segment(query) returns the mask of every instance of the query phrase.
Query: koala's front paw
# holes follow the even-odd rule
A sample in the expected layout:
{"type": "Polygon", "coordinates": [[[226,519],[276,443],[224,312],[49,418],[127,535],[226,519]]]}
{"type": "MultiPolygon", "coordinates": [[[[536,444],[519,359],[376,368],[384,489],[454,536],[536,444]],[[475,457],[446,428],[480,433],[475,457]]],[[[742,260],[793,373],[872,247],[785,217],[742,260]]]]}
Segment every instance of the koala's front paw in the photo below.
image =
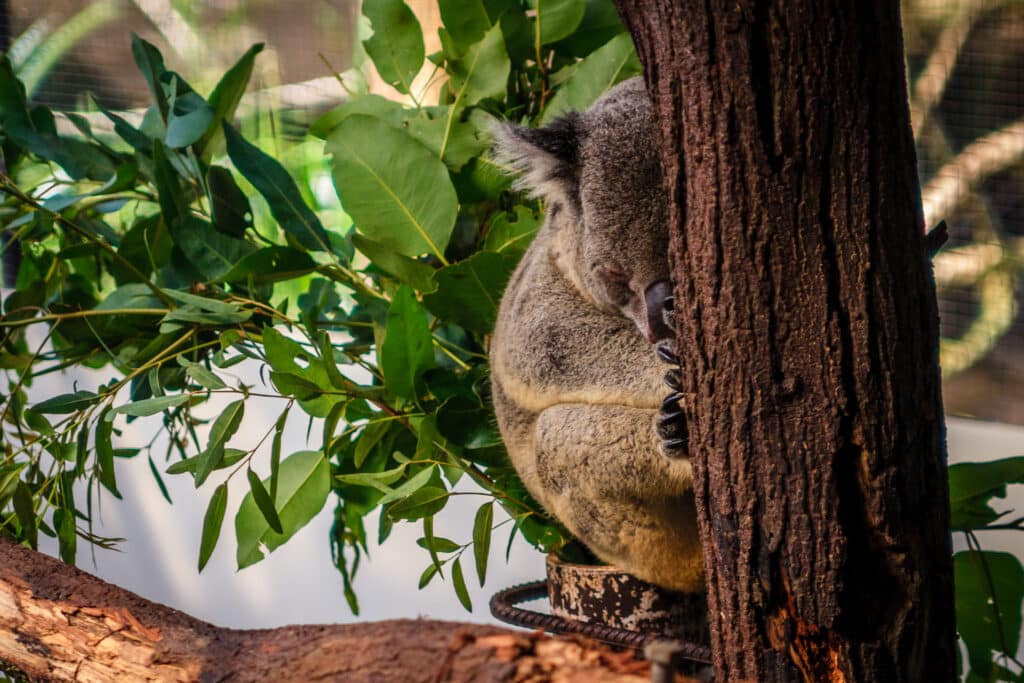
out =
{"type": "MultiPolygon", "coordinates": [[[[675,368],[666,372],[664,379],[665,383],[673,392],[663,400],[656,419],[655,428],[660,440],[660,450],[665,457],[676,458],[686,456],[688,444],[688,431],[686,421],[679,402],[682,397],[679,370],[675,368]]],[[[678,366],[678,358],[671,348],[672,342],[665,340],[657,345],[657,355],[663,362],[678,366]]]]}

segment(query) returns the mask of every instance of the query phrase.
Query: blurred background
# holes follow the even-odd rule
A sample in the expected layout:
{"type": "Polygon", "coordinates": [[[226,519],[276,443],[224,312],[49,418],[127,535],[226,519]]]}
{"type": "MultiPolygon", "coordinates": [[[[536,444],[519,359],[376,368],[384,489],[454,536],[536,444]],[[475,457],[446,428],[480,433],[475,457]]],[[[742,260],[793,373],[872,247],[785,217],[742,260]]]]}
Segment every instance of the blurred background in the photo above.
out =
{"type": "MultiPolygon", "coordinates": [[[[908,0],[902,4],[913,117],[927,224],[948,221],[951,239],[934,261],[940,297],[944,391],[951,461],[982,460],[1024,453],[1024,317],[1020,312],[1024,250],[1024,2],[1017,0],[908,0]]],[[[158,46],[169,64],[202,93],[254,42],[266,42],[241,111],[244,126],[331,210],[338,212],[320,142],[305,140],[308,122],[344,99],[348,80],[363,78],[360,40],[368,35],[357,0],[313,0],[301,3],[264,0],[97,0],[0,0],[0,43],[35,100],[62,110],[94,111],[93,97],[106,108],[140,115],[149,93],[133,62],[129,37],[132,31],[158,46]]],[[[219,625],[250,628],[305,622],[342,622],[356,619],[348,611],[329,549],[330,506],[294,539],[262,562],[237,574],[230,542],[224,542],[200,576],[195,569],[206,494],[197,494],[188,478],[168,477],[172,507],[161,496],[144,461],[118,460],[125,501],[103,500],[101,535],[124,538],[119,551],[83,550],[80,565],[109,581],[219,625]]],[[[495,590],[543,576],[543,557],[518,540],[506,564],[504,543],[494,542],[487,587],[470,586],[475,611],[468,615],[440,581],[418,592],[417,579],[428,560],[415,543],[419,527],[399,524],[386,547],[375,548],[354,582],[364,608],[359,618],[430,617],[489,622],[486,601],[495,590]]],[[[461,540],[471,536],[474,503],[454,500],[438,518],[437,533],[461,540]]],[[[429,35],[438,19],[434,0],[409,1],[429,35]]],[[[985,547],[1020,553],[1021,539],[1009,533],[984,537],[985,547]]],[[[66,391],[73,377],[50,377],[34,387],[39,396],[66,391]]],[[[123,436],[124,441],[140,440],[148,426],[140,419],[123,436]]],[[[265,412],[267,424],[276,418],[275,406],[254,402],[246,410],[265,412]]],[[[1007,506],[1021,508],[1021,487],[1012,487],[1007,506]]],[[[287,435],[295,449],[303,447],[305,429],[287,435]]],[[[384,95],[397,95],[371,79],[368,86],[384,95]]]]}

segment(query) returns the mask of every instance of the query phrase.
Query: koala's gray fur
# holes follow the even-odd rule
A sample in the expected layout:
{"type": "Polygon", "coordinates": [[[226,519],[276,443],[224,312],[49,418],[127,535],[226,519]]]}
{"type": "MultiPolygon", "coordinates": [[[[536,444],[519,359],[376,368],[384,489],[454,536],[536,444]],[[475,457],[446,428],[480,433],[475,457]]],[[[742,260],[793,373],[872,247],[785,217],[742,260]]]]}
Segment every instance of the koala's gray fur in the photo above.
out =
{"type": "Polygon", "coordinates": [[[703,569],[695,518],[689,459],[665,456],[654,425],[665,397],[664,368],[655,356],[653,342],[672,333],[652,318],[644,295],[658,282],[669,293],[665,209],[651,108],[641,79],[630,79],[610,91],[584,113],[571,114],[538,131],[506,125],[496,131],[498,157],[521,173],[519,185],[545,201],[546,220],[509,283],[501,303],[491,349],[493,398],[499,425],[515,468],[532,494],[600,558],[656,585],[693,592],[703,588],[703,569]]]}

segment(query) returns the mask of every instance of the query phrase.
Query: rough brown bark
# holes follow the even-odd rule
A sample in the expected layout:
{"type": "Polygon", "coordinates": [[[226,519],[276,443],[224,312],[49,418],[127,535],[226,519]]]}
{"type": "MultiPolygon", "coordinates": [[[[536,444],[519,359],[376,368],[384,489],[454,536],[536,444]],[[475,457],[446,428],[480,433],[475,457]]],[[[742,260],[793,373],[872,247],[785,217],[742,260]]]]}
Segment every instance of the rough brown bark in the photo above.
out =
{"type": "Polygon", "coordinates": [[[893,1],[615,0],[636,41],[661,124],[667,190],[674,199],[670,223],[682,368],[709,597],[717,680],[910,681],[948,681],[954,678],[954,630],[944,432],[938,365],[938,332],[934,285],[927,260],[907,100],[898,3],[893,1]]]}
{"type": "Polygon", "coordinates": [[[299,626],[247,631],[219,628],[162,605],[155,604],[58,561],[0,538],[0,660],[20,669],[34,680],[106,682],[135,681],[343,681],[353,683],[376,681],[438,683],[504,681],[558,681],[566,683],[642,683],[650,680],[649,666],[627,653],[616,653],[584,639],[559,639],[488,626],[421,620],[401,620],[325,626],[299,626]]]}

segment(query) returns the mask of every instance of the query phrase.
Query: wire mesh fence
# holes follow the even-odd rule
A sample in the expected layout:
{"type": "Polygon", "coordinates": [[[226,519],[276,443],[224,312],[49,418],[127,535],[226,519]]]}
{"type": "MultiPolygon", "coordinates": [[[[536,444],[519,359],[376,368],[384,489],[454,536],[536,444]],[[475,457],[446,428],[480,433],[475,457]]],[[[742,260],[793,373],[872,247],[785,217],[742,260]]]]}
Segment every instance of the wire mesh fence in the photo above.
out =
{"type": "MultiPolygon", "coordinates": [[[[1024,0],[904,0],[903,11],[912,108],[926,221],[929,226],[945,218],[952,238],[934,261],[939,286],[945,402],[948,413],[1024,424],[1024,331],[1022,267],[1024,260],[1024,0]]],[[[345,92],[333,75],[351,66],[357,46],[358,2],[354,0],[317,0],[302,3],[265,0],[208,0],[204,2],[169,0],[0,0],[0,46],[17,66],[35,100],[62,109],[92,108],[90,96],[109,109],[134,109],[146,101],[146,85],[132,63],[129,33],[134,31],[160,47],[170,63],[203,92],[253,43],[267,44],[252,82],[254,106],[288,112],[282,120],[302,126],[313,114],[339,101],[345,92]]]]}

